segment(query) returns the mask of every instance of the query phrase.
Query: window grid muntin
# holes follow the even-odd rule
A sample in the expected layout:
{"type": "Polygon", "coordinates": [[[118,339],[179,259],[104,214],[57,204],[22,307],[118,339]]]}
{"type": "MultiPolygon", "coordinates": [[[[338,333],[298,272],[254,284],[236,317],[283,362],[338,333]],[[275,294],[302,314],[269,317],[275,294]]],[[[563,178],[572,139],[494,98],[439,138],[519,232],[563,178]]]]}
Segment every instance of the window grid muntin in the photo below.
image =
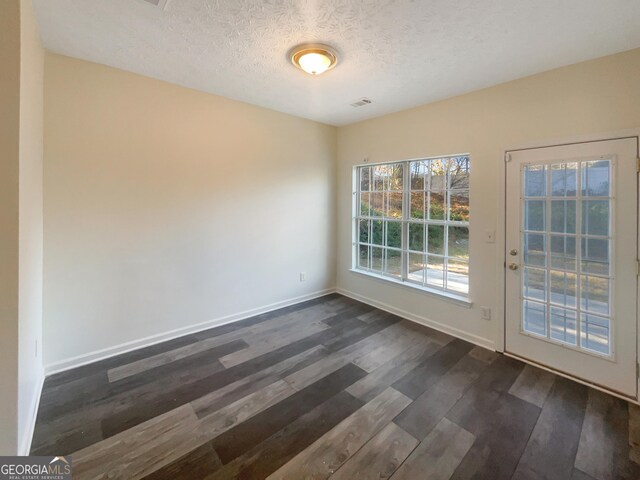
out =
{"type": "MultiPolygon", "coordinates": [[[[589,353],[609,357],[613,357],[613,346],[612,342],[614,325],[613,304],[613,285],[614,271],[613,237],[615,162],[614,158],[599,158],[535,164],[522,164],[521,169],[521,177],[523,184],[520,209],[522,213],[521,234],[521,251],[525,253],[525,234],[543,235],[545,242],[545,266],[528,265],[523,262],[524,268],[541,270],[545,272],[546,286],[548,301],[544,302],[525,296],[525,274],[521,275],[522,328],[524,332],[589,353]],[[608,275],[585,272],[582,265],[583,257],[582,239],[606,240],[608,242],[607,251],[608,275]],[[608,235],[598,235],[583,233],[583,201],[608,201],[608,235]],[[608,315],[582,307],[583,301],[582,278],[600,278],[608,283],[608,315]],[[551,302],[550,272],[576,274],[576,308],[551,302]],[[583,166],[598,162],[608,162],[608,174],[609,196],[583,194],[583,166]],[[575,233],[551,232],[551,204],[552,200],[572,200],[576,202],[575,233]],[[575,271],[551,267],[551,237],[575,238],[575,271]],[[575,313],[575,343],[567,343],[551,336],[551,313],[552,309],[563,310],[575,313]],[[576,164],[576,188],[575,195],[550,195],[553,167],[576,164]],[[608,326],[598,325],[607,332],[607,353],[582,345],[589,343],[589,331],[583,340],[582,323],[588,316],[608,322],[608,326]],[[545,200],[544,225],[545,230],[526,230],[526,200],[545,200]],[[526,322],[525,313],[526,303],[538,304],[545,307],[545,334],[539,334],[525,327],[526,322]],[[545,179],[545,193],[541,196],[526,195],[526,172],[528,167],[543,167],[545,179]]],[[[588,329],[590,322],[585,320],[588,329]]]]}
{"type": "Polygon", "coordinates": [[[468,297],[469,271],[468,251],[469,221],[451,220],[452,205],[451,198],[452,193],[466,195],[468,206],[469,190],[469,155],[457,155],[446,157],[414,160],[369,166],[361,166],[356,169],[357,184],[355,193],[357,201],[355,223],[356,239],[354,243],[357,260],[354,265],[357,269],[388,276],[386,265],[386,250],[383,250],[383,264],[381,269],[373,268],[372,259],[372,248],[380,248],[397,251],[397,248],[388,248],[384,239],[381,246],[373,243],[372,220],[383,220],[383,238],[387,239],[388,229],[388,221],[401,221],[401,277],[392,277],[411,284],[416,284],[428,289],[433,289],[468,297]],[[367,203],[367,211],[363,213],[362,193],[385,192],[386,179],[376,182],[374,177],[378,167],[394,168],[401,165],[403,172],[402,190],[393,190],[402,193],[402,218],[389,216],[388,202],[385,206],[382,216],[375,215],[370,199],[367,203]],[[450,255],[449,248],[450,227],[466,228],[467,257],[450,255]],[[430,252],[428,230],[430,225],[443,227],[443,241],[444,251],[440,254],[430,252]],[[423,225],[423,251],[409,249],[409,229],[412,224],[423,225]],[[462,176],[464,188],[451,189],[451,164],[454,160],[464,164],[462,176]],[[449,288],[449,275],[457,266],[463,267],[466,288],[449,288]],[[429,282],[428,275],[430,260],[438,260],[442,262],[441,276],[442,286],[429,282]],[[442,218],[431,219],[432,213],[432,194],[442,195],[443,209],[442,218]],[[412,184],[413,179],[411,167],[415,165],[427,166],[420,187],[414,188],[412,184]],[[410,273],[409,269],[411,258],[422,257],[422,281],[415,280],[415,273],[410,273]],[[422,193],[422,218],[412,217],[412,200],[415,193],[422,193]],[[360,224],[363,220],[368,221],[368,243],[360,240],[360,224]],[[366,247],[368,254],[368,268],[361,265],[360,252],[362,247],[366,247]],[[438,166],[444,173],[438,176],[438,182],[433,181],[434,165],[438,166]],[[368,175],[370,187],[378,190],[362,190],[363,180],[368,175]]]}

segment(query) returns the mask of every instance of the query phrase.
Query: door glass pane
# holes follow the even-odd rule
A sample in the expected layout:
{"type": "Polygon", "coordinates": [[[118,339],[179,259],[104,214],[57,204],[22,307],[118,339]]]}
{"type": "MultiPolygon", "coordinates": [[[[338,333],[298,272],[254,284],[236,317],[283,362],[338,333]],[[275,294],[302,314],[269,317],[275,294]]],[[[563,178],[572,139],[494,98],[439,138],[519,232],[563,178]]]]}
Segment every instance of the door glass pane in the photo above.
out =
{"type": "Polygon", "coordinates": [[[609,236],[609,200],[582,200],[582,233],[588,235],[609,236]]]}
{"type": "Polygon", "coordinates": [[[576,196],[577,186],[577,173],[578,163],[564,163],[551,166],[551,195],[555,197],[559,196],[564,197],[571,197],[576,196]]]}
{"type": "Polygon", "coordinates": [[[544,234],[538,234],[524,233],[524,248],[523,257],[525,265],[534,266],[546,266],[546,242],[544,234]]]}
{"type": "Polygon", "coordinates": [[[610,197],[610,161],[608,160],[585,161],[582,167],[582,196],[599,196],[610,197]]]}
{"type": "Polygon", "coordinates": [[[575,233],[576,225],[576,200],[551,200],[551,231],[555,233],[575,233]]]}
{"type": "Polygon", "coordinates": [[[581,314],[581,347],[606,355],[610,354],[610,321],[608,318],[586,313],[581,314]]]}
{"type": "Polygon", "coordinates": [[[525,230],[530,231],[544,231],[546,223],[545,218],[546,202],[539,200],[525,200],[525,230]]]}
{"type": "Polygon", "coordinates": [[[524,282],[523,292],[525,297],[531,299],[542,301],[546,301],[546,294],[547,290],[546,285],[546,271],[544,270],[525,267],[523,273],[523,284],[524,282]]]}
{"type": "Polygon", "coordinates": [[[572,345],[576,345],[576,311],[565,308],[551,307],[551,338],[558,341],[572,345]]]}
{"type": "Polygon", "coordinates": [[[561,272],[551,270],[550,273],[549,287],[550,293],[550,303],[575,308],[577,303],[577,274],[561,272]]]}
{"type": "Polygon", "coordinates": [[[525,331],[539,335],[546,336],[546,309],[545,304],[527,300],[523,300],[523,326],[525,331]]]}
{"type": "Polygon", "coordinates": [[[608,276],[610,267],[609,262],[609,258],[610,252],[609,248],[610,240],[593,238],[588,238],[582,238],[581,245],[581,268],[584,273],[596,274],[608,276]]]}
{"type": "Polygon", "coordinates": [[[550,246],[551,250],[550,259],[550,268],[557,269],[572,271],[576,271],[576,237],[550,235],[550,246]]]}
{"type": "Polygon", "coordinates": [[[610,313],[609,299],[610,297],[610,280],[602,277],[587,276],[585,275],[581,277],[581,308],[586,311],[607,315],[610,313]]]}
{"type": "Polygon", "coordinates": [[[544,197],[546,194],[546,165],[530,165],[524,167],[524,193],[526,197],[544,197]]]}

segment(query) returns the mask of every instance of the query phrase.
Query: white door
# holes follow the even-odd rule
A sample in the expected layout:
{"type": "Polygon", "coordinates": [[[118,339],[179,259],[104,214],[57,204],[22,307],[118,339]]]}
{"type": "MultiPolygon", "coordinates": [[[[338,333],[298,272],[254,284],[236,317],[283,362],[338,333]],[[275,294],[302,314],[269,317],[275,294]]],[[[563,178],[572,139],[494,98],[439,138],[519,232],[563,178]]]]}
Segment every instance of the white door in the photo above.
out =
{"type": "Polygon", "coordinates": [[[505,260],[506,326],[505,351],[633,398],[637,398],[637,274],[636,270],[637,248],[637,138],[621,139],[565,145],[510,152],[506,158],[506,245],[505,260]]]}

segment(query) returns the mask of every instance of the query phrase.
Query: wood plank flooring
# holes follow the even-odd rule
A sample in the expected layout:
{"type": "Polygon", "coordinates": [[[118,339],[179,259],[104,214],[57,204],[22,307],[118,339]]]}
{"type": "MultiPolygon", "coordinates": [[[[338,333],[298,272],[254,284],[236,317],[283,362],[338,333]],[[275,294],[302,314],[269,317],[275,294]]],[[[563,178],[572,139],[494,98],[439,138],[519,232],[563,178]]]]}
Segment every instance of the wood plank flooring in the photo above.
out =
{"type": "Polygon", "coordinates": [[[45,382],[32,445],[32,455],[72,455],[75,479],[307,479],[443,479],[477,479],[640,480],[640,408],[595,390],[344,297],[334,294],[228,325],[193,334],[48,377],[45,382]]]}

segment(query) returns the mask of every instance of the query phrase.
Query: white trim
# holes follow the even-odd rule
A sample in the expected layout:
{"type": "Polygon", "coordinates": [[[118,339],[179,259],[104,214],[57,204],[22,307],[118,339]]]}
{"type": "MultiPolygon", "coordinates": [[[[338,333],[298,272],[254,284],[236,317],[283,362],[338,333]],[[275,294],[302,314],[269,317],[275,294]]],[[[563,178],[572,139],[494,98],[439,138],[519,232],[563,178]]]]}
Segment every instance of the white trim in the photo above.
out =
{"type": "Polygon", "coordinates": [[[493,351],[495,351],[495,345],[493,340],[468,333],[464,331],[435,321],[426,317],[420,316],[368,297],[337,287],[336,292],[340,294],[354,299],[401,317],[408,320],[434,329],[493,351]]]}
{"type": "Polygon", "coordinates": [[[393,284],[400,287],[407,287],[435,297],[435,298],[449,302],[467,308],[471,308],[473,304],[469,297],[461,295],[456,295],[448,291],[423,286],[419,284],[415,284],[407,281],[402,281],[390,276],[386,276],[369,271],[353,268],[348,271],[351,272],[393,284]]]}
{"type": "Polygon", "coordinates": [[[505,153],[522,150],[562,146],[570,144],[591,142],[608,141],[622,138],[635,137],[640,137],[640,127],[633,129],[627,129],[619,131],[600,133],[582,134],[559,138],[558,137],[529,142],[525,142],[514,145],[509,145],[503,149],[505,153]]]}
{"type": "Polygon", "coordinates": [[[407,158],[399,160],[392,160],[370,163],[366,160],[362,163],[358,163],[353,166],[354,168],[370,166],[374,166],[400,163],[417,161],[424,160],[434,160],[448,158],[453,157],[470,156],[469,152],[465,153],[449,154],[421,157],[417,157],[407,158]]]}
{"type": "Polygon", "coordinates": [[[44,369],[40,368],[35,392],[31,402],[27,425],[27,429],[22,436],[21,446],[19,445],[18,455],[23,456],[28,456],[30,452],[38,412],[45,378],[44,369]]]}
{"type": "Polygon", "coordinates": [[[505,151],[500,163],[498,198],[498,213],[496,236],[496,250],[497,254],[496,263],[496,276],[495,281],[497,297],[495,304],[495,318],[496,318],[494,335],[496,351],[504,352],[505,348],[506,316],[505,306],[506,296],[505,290],[506,286],[505,281],[506,255],[506,174],[507,152],[505,151]]]}
{"type": "Polygon", "coordinates": [[[131,341],[62,360],[45,366],[44,371],[46,376],[61,372],[135,350],[177,338],[186,335],[246,319],[261,314],[337,292],[335,288],[329,288],[256,308],[189,326],[131,341]]]}

